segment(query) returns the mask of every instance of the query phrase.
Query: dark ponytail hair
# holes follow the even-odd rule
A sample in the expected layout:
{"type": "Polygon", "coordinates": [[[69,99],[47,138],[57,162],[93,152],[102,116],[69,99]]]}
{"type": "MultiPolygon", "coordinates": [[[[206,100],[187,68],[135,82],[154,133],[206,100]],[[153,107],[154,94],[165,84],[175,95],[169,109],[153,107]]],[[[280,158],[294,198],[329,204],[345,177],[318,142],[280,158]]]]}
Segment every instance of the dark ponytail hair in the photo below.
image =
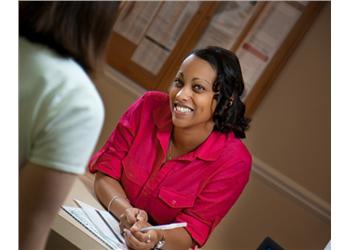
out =
{"type": "Polygon", "coordinates": [[[236,137],[245,138],[245,131],[248,129],[250,120],[245,117],[245,104],[240,100],[244,90],[244,85],[243,78],[239,61],[235,54],[232,52],[223,48],[212,46],[210,46],[204,49],[198,49],[190,53],[206,61],[216,70],[217,76],[213,86],[213,90],[216,94],[213,96],[217,101],[217,106],[214,112],[213,119],[215,124],[214,129],[223,133],[228,133],[233,131],[236,137]]]}

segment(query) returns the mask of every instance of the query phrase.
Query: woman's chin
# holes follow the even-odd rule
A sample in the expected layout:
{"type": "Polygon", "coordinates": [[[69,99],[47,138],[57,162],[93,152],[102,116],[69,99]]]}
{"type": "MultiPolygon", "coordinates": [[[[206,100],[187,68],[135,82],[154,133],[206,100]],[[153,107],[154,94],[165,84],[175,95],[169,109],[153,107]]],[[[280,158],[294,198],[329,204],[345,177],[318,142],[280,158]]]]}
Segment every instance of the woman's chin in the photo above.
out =
{"type": "Polygon", "coordinates": [[[189,126],[190,124],[189,125],[188,121],[186,121],[183,119],[178,119],[173,117],[172,120],[173,126],[179,128],[185,128],[189,126]]]}

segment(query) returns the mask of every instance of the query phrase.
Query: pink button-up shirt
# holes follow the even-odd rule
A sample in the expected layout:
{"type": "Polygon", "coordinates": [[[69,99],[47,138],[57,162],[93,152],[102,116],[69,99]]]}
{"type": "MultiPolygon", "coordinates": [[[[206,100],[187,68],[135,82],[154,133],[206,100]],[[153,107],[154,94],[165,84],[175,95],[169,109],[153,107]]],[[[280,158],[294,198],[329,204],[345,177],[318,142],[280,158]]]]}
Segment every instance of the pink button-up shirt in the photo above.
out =
{"type": "Polygon", "coordinates": [[[195,150],[175,159],[166,161],[166,154],[170,139],[172,128],[171,114],[168,95],[160,92],[148,92],[132,104],[122,117],[106,143],[92,158],[89,164],[90,172],[100,171],[119,181],[122,185],[131,203],[135,207],[145,210],[148,214],[152,223],[161,224],[176,222],[188,222],[186,229],[197,243],[201,246],[206,242],[211,232],[238,199],[249,178],[251,167],[251,156],[242,142],[231,133],[225,134],[215,131],[195,150]]]}

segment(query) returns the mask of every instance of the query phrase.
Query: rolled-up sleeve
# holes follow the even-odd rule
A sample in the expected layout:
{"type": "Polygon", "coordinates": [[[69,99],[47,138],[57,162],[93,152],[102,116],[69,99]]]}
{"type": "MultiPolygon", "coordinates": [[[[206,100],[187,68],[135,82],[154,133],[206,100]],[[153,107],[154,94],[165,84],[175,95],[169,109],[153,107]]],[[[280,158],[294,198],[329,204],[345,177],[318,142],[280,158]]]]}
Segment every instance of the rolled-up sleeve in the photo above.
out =
{"type": "Polygon", "coordinates": [[[94,173],[98,171],[103,173],[119,181],[121,176],[122,170],[122,161],[128,153],[134,139],[142,112],[143,101],[143,97],[141,97],[134,102],[122,116],[119,121],[116,127],[110,136],[105,144],[90,160],[89,164],[89,168],[90,172],[94,173]]]}
{"type": "Polygon", "coordinates": [[[232,169],[227,169],[217,174],[208,182],[195,201],[194,206],[183,211],[176,219],[177,222],[187,222],[187,226],[186,229],[199,246],[202,247],[205,243],[213,230],[216,226],[228,212],[240,195],[247,183],[249,178],[250,168],[249,164],[245,163],[241,163],[232,169]]]}

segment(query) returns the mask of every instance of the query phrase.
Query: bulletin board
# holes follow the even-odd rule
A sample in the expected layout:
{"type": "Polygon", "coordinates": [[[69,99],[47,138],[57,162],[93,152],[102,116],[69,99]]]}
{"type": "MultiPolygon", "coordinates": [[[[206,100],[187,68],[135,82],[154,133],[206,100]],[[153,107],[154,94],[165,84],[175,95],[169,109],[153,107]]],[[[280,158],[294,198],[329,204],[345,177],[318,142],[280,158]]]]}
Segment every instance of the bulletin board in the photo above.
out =
{"type": "Polygon", "coordinates": [[[196,48],[201,48],[211,45],[224,47],[235,52],[240,61],[245,85],[244,100],[248,117],[252,116],[256,108],[295,48],[315,19],[323,6],[323,2],[290,1],[286,2],[226,1],[205,2],[195,1],[172,1],[156,2],[141,1],[134,2],[132,10],[125,9],[128,13],[125,18],[123,13],[116,23],[107,55],[107,60],[110,65],[148,90],[159,90],[166,91],[183,59],[189,52],[196,48]]]}

